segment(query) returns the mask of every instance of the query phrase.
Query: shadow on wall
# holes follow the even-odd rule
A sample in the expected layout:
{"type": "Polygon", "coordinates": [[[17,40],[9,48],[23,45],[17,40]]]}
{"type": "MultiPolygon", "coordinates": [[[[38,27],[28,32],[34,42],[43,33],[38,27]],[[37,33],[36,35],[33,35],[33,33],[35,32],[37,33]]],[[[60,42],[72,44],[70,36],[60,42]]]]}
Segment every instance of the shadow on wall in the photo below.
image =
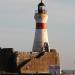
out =
{"type": "Polygon", "coordinates": [[[13,48],[5,48],[1,49],[0,47],[0,74],[3,73],[19,73],[20,75],[20,71],[21,67],[23,67],[26,63],[30,61],[30,59],[24,61],[17,66],[17,62],[15,61],[17,61],[17,57],[18,53],[13,51],[13,48]]]}
{"type": "MultiPolygon", "coordinates": [[[[31,62],[31,59],[30,58],[21,62],[18,66],[17,64],[17,60],[18,52],[16,52],[12,49],[14,48],[5,48],[1,49],[0,47],[0,74],[5,73],[16,73],[21,74],[20,70],[21,70],[22,67],[26,65],[30,60],[31,62]]],[[[39,58],[44,55],[44,52],[40,52],[36,57],[37,58],[39,58]]]]}

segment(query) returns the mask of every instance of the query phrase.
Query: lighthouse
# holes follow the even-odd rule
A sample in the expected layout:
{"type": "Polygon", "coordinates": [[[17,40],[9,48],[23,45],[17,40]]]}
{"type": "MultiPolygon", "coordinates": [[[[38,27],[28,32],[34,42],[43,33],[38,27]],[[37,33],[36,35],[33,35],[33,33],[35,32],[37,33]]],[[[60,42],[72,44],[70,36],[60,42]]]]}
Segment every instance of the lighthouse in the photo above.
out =
{"type": "Polygon", "coordinates": [[[49,45],[48,38],[47,27],[47,23],[48,15],[46,10],[45,9],[45,5],[42,0],[41,1],[38,5],[38,9],[36,13],[35,11],[35,16],[34,17],[36,24],[35,30],[35,34],[33,46],[32,51],[35,52],[39,52],[44,50],[44,51],[48,52],[49,50],[49,45]]]}

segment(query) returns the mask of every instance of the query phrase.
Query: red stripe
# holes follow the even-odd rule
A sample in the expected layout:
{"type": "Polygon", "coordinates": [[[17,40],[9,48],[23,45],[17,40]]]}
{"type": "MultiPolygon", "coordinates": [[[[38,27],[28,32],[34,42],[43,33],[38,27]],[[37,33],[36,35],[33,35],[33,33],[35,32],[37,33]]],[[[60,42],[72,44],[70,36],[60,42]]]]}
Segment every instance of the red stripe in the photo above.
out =
{"type": "Polygon", "coordinates": [[[47,29],[47,24],[45,23],[36,23],[36,29],[47,29]]]}

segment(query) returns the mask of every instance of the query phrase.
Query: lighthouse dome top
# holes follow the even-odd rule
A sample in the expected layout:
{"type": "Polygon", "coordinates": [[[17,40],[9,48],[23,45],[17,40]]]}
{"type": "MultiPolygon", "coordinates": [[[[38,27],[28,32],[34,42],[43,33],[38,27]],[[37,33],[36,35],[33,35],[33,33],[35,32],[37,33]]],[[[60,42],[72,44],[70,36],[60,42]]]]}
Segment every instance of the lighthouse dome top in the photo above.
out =
{"type": "Polygon", "coordinates": [[[42,0],[41,1],[38,5],[38,13],[45,13],[45,5],[42,0]]]}
{"type": "Polygon", "coordinates": [[[45,6],[45,5],[42,0],[41,1],[38,5],[39,6],[45,6]]]}

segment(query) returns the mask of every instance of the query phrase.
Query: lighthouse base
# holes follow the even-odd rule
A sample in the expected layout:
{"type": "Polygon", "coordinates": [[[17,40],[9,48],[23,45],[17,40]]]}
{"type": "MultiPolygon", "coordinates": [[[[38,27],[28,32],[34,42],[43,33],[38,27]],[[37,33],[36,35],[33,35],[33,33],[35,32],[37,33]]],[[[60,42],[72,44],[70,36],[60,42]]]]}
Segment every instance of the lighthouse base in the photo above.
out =
{"type": "Polygon", "coordinates": [[[37,52],[31,52],[25,53],[27,52],[21,53],[20,52],[18,56],[17,59],[18,57],[17,64],[17,65],[21,65],[19,64],[25,61],[26,61],[28,62],[25,64],[23,64],[25,65],[20,68],[21,73],[30,73],[35,74],[39,73],[37,74],[41,73],[45,73],[48,74],[46,73],[50,74],[51,73],[53,75],[60,75],[60,66],[59,55],[56,51],[55,49],[51,49],[50,52],[39,52],[41,53],[37,52]],[[27,60],[28,60],[29,61],[27,61],[27,60]]]}
{"type": "Polygon", "coordinates": [[[17,73],[22,74],[31,74],[29,75],[34,74],[34,75],[37,74],[44,74],[59,75],[60,73],[60,66],[59,55],[56,51],[55,49],[51,49],[50,52],[43,52],[45,51],[37,52],[16,52],[12,50],[14,49],[10,48],[3,48],[5,49],[0,49],[0,54],[1,52],[0,59],[0,74],[6,74],[4,73],[10,74],[10,73],[14,75],[15,74],[19,74],[17,73]]]}

